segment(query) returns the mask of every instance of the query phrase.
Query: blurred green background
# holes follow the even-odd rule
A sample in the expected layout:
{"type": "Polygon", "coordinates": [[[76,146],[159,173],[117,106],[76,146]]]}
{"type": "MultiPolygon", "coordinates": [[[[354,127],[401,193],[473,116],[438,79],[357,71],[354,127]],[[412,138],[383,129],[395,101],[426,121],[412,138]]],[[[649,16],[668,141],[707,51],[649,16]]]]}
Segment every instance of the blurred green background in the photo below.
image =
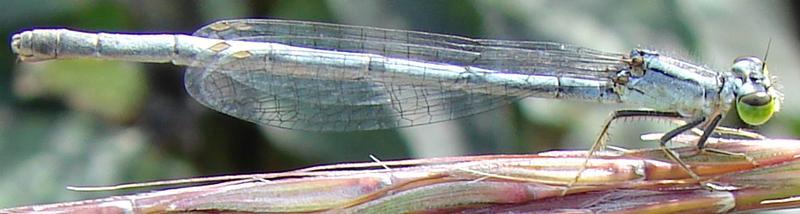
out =
{"type": "MultiPolygon", "coordinates": [[[[257,126],[205,108],[188,96],[183,88],[183,68],[170,65],[129,63],[85,60],[24,64],[17,62],[7,46],[0,55],[0,207],[94,198],[123,192],[80,193],[64,190],[66,185],[102,185],[196,176],[279,171],[328,163],[368,161],[370,153],[383,160],[472,154],[525,153],[555,149],[588,149],[607,115],[621,106],[537,99],[530,99],[489,112],[460,120],[404,129],[346,133],[312,133],[257,126]]],[[[92,31],[188,34],[214,20],[251,17],[294,19],[417,30],[484,38],[561,41],[601,50],[623,52],[638,47],[653,48],[719,69],[727,69],[735,57],[747,55],[763,56],[770,38],[769,67],[786,95],[782,111],[763,127],[746,127],[731,113],[723,123],[728,126],[752,128],[774,138],[797,138],[800,134],[800,99],[797,95],[800,63],[797,32],[798,3],[789,1],[622,1],[495,1],[489,0],[457,1],[453,0],[419,1],[334,0],[327,1],[185,0],[164,1],[131,0],[5,0],[0,9],[0,32],[4,38],[26,29],[63,27],[92,31]]],[[[632,121],[614,125],[612,144],[627,147],[655,147],[657,143],[637,141],[639,133],[669,130],[669,123],[654,121],[632,121]]]]}

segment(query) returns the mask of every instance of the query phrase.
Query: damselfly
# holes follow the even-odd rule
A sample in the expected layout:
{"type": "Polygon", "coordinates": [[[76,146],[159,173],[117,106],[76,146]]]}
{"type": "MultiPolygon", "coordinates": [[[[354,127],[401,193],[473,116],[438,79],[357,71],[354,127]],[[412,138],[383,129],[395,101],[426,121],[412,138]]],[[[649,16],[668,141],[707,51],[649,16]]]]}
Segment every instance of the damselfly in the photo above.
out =
{"type": "MultiPolygon", "coordinates": [[[[13,35],[12,48],[22,62],[70,58],[87,58],[166,63],[188,66],[185,78],[186,89],[197,100],[210,108],[255,123],[292,129],[326,131],[369,130],[413,126],[455,119],[486,111],[525,97],[564,99],[609,103],[622,103],[649,110],[623,110],[614,112],[606,123],[591,151],[602,149],[609,124],[616,119],[630,117],[654,117],[681,120],[687,122],[660,138],[662,149],[673,136],[701,126],[703,131],[697,147],[702,149],[707,138],[717,127],[724,114],[734,106],[744,122],[753,125],[763,124],[778,110],[782,96],[773,86],[764,61],[756,57],[743,57],[735,60],[730,70],[717,71],[644,49],[635,49],[627,54],[606,52],[555,42],[488,40],[422,32],[288,20],[244,19],[219,21],[201,28],[192,35],[165,34],[153,35],[130,34],[87,33],[61,29],[37,29],[13,35]]],[[[667,152],[676,162],[681,160],[667,152]]]]}

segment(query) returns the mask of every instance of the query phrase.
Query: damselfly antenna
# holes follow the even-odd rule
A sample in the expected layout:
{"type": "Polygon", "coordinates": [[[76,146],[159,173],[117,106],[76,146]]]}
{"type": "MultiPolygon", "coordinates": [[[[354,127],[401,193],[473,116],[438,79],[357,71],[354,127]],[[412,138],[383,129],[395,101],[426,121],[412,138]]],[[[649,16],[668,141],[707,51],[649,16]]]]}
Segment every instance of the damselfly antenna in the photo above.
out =
{"type": "Polygon", "coordinates": [[[771,46],[772,39],[771,37],[768,41],[768,44],[766,49],[765,54],[763,58],[763,63],[765,67],[767,60],[767,59],[771,46]]]}

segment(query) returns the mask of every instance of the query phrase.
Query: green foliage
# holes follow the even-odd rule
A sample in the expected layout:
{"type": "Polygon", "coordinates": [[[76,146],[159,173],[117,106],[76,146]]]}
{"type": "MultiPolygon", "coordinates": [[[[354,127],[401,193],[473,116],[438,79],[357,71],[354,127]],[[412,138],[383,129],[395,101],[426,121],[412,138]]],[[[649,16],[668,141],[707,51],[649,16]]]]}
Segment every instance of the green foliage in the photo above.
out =
{"type": "Polygon", "coordinates": [[[64,60],[28,65],[24,65],[19,73],[16,86],[19,95],[31,98],[47,95],[63,98],[71,108],[81,111],[94,113],[106,119],[118,122],[127,122],[133,120],[137,115],[144,102],[147,91],[145,71],[141,69],[141,65],[132,63],[90,60],[64,60]]]}

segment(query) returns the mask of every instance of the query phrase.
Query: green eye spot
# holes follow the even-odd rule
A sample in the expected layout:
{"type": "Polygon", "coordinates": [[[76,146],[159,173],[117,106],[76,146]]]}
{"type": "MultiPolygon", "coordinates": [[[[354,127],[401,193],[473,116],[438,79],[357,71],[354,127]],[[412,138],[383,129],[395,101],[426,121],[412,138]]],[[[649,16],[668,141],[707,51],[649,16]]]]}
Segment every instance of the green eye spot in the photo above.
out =
{"type": "Polygon", "coordinates": [[[777,111],[776,106],[776,102],[774,98],[770,97],[769,101],[765,103],[760,103],[746,102],[750,99],[739,99],[736,104],[737,112],[739,116],[742,120],[748,124],[753,125],[760,125],[768,121],[772,116],[775,111],[777,111]]]}

